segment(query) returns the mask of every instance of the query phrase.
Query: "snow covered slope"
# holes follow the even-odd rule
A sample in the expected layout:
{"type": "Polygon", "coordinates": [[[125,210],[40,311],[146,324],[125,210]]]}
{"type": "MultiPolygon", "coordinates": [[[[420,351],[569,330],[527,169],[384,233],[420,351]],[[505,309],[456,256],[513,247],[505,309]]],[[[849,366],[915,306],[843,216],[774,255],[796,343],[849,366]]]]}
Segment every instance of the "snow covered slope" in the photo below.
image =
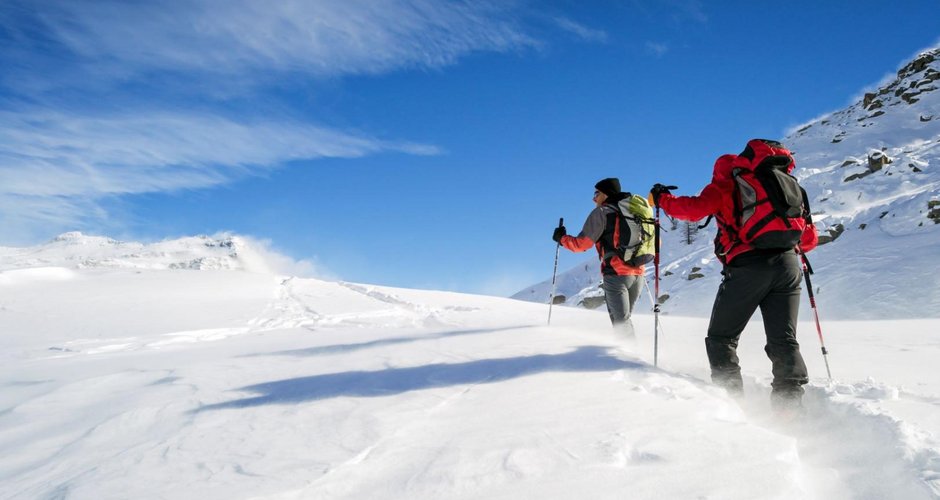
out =
{"type": "Polygon", "coordinates": [[[187,269],[208,270],[239,269],[256,272],[270,272],[269,252],[258,243],[240,236],[226,235],[188,237],[149,244],[118,241],[110,238],[86,235],[79,232],[71,232],[60,235],[47,244],[28,248],[0,248],[0,269],[51,267],[64,267],[78,269],[108,268],[143,269],[187,269]]]}
{"type": "MultiPolygon", "coordinates": [[[[793,150],[798,165],[795,173],[810,196],[815,221],[827,242],[809,255],[816,271],[813,281],[824,319],[940,318],[940,89],[940,48],[923,53],[898,71],[897,76],[844,110],[827,114],[795,129],[782,141],[793,150]]],[[[722,267],[712,253],[715,224],[699,232],[691,246],[685,242],[683,226],[664,234],[662,293],[669,296],[663,308],[669,314],[708,316],[722,267]]],[[[580,305],[584,296],[598,295],[596,257],[591,257],[586,263],[560,275],[559,293],[569,296],[568,305],[580,305]]],[[[546,302],[551,283],[544,282],[517,293],[513,298],[546,302]]]]}
{"type": "Polygon", "coordinates": [[[768,411],[768,366],[757,331],[746,332],[740,349],[748,397],[736,402],[708,384],[701,340],[705,319],[665,318],[658,368],[651,366],[651,317],[638,315],[638,350],[627,350],[611,331],[605,314],[576,308],[555,308],[551,327],[545,326],[547,306],[507,299],[299,278],[247,270],[243,257],[257,251],[233,236],[235,251],[208,237],[141,245],[72,235],[39,247],[0,251],[0,498],[119,499],[218,499],[661,498],[892,498],[940,498],[940,377],[931,368],[940,352],[940,320],[832,323],[828,333],[836,382],[824,380],[821,357],[806,349],[813,380],[807,396],[808,416],[797,422],[781,422],[768,411]],[[173,266],[212,257],[225,265],[173,266]],[[884,331],[906,332],[889,338],[884,331]]]}

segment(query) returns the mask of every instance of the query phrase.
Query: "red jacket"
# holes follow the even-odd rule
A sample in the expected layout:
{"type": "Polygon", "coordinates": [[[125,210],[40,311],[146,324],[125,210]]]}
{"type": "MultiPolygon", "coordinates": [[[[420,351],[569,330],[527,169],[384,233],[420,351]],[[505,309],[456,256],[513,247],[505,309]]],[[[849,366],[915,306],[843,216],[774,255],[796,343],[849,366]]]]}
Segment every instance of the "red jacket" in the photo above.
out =
{"type": "MultiPolygon", "coordinates": [[[[719,232],[723,231],[722,227],[731,227],[735,217],[733,200],[734,184],[732,173],[733,165],[736,155],[727,154],[719,157],[714,166],[712,182],[706,185],[698,196],[676,196],[664,193],[659,198],[659,205],[670,216],[687,221],[697,221],[712,214],[719,222],[719,232]]],[[[814,249],[818,243],[818,231],[814,224],[807,224],[801,236],[800,249],[804,252],[808,252],[814,249]]],[[[733,245],[724,257],[724,262],[729,263],[737,256],[752,249],[744,244],[733,245]]]]}

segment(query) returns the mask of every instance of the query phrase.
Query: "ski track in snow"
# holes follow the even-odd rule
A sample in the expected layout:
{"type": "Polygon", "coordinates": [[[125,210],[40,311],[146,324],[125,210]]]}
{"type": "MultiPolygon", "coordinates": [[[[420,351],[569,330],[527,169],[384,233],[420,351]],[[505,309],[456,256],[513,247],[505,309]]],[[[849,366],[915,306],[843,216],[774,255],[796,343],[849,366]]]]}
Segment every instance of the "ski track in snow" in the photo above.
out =
{"type": "Polygon", "coordinates": [[[85,339],[75,339],[49,348],[48,359],[162,348],[176,344],[219,341],[233,336],[297,328],[312,330],[353,326],[374,327],[377,320],[384,320],[388,326],[404,326],[437,327],[456,326],[442,318],[445,312],[472,312],[475,308],[448,307],[440,308],[430,307],[405,301],[392,294],[380,292],[368,286],[340,282],[335,285],[382,305],[365,312],[361,311],[327,314],[316,311],[310,304],[316,302],[316,297],[305,297],[303,290],[295,290],[294,278],[281,279],[275,295],[258,316],[247,321],[245,327],[216,328],[197,330],[167,332],[158,340],[143,340],[137,337],[85,339]]]}

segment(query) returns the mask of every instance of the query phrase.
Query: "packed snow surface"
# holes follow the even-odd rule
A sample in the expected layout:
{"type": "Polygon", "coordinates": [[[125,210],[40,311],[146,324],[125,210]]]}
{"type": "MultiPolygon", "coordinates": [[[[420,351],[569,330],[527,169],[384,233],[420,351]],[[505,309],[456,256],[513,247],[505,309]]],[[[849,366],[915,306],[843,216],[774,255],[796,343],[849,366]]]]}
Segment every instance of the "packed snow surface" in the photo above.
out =
{"type": "Polygon", "coordinates": [[[940,498],[940,376],[934,366],[940,354],[940,319],[823,322],[834,380],[827,379],[813,323],[800,324],[800,338],[811,373],[806,417],[790,421],[769,411],[769,366],[758,321],[746,329],[740,350],[748,395],[738,402],[709,384],[702,340],[707,318],[663,316],[658,366],[652,366],[653,317],[637,313],[638,346],[615,336],[603,312],[555,306],[548,326],[548,305],[506,299],[299,278],[274,274],[241,261],[252,249],[229,239],[193,238],[144,246],[73,234],[39,247],[0,250],[0,498],[85,499],[528,498],[919,499],[940,498]]]}

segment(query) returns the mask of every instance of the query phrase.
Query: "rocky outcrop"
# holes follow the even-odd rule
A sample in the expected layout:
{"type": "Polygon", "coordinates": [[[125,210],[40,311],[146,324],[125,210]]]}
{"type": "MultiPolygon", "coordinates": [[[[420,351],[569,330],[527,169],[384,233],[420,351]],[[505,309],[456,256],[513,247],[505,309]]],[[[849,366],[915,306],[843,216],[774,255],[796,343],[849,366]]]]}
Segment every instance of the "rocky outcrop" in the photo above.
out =
{"type": "Polygon", "coordinates": [[[933,83],[940,79],[940,70],[936,69],[934,64],[940,57],[940,48],[921,54],[911,62],[898,71],[898,79],[878,92],[877,96],[893,93],[894,97],[900,97],[902,101],[908,104],[915,104],[920,100],[923,93],[937,90],[937,86],[933,83]]]}
{"type": "Polygon", "coordinates": [[[882,151],[876,151],[868,155],[868,167],[870,171],[874,172],[880,170],[885,166],[893,162],[889,156],[882,151]]]}
{"type": "Polygon", "coordinates": [[[605,304],[605,299],[603,295],[599,296],[592,296],[584,297],[579,305],[587,309],[596,309],[605,304]]]}
{"type": "MultiPolygon", "coordinates": [[[[862,172],[850,175],[843,180],[844,183],[863,178],[882,169],[893,161],[883,150],[879,151],[875,150],[867,156],[867,170],[862,172]]],[[[846,161],[841,165],[844,167],[857,164],[857,162],[851,161],[846,161]]]]}
{"type": "Polygon", "coordinates": [[[821,245],[829,243],[836,240],[845,230],[844,225],[840,223],[828,228],[825,233],[820,233],[818,237],[818,244],[821,245]]]}
{"type": "Polygon", "coordinates": [[[927,217],[931,220],[936,224],[940,224],[940,200],[930,200],[927,204],[928,208],[928,212],[927,217]]]}

